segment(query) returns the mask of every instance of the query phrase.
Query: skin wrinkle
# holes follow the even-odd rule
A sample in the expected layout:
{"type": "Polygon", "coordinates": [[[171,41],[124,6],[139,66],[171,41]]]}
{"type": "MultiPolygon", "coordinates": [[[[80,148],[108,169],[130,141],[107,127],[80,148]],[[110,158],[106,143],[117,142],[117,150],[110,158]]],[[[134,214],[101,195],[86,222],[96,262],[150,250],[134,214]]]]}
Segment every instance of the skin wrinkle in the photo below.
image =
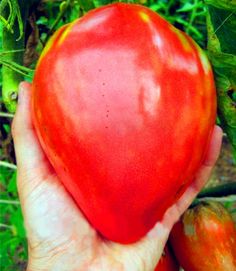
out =
{"type": "MultiPolygon", "coordinates": [[[[76,244],[73,240],[69,240],[65,243],[60,245],[60,249],[53,249],[47,253],[49,253],[48,259],[45,259],[45,256],[43,260],[50,263],[50,266],[49,271],[50,270],[55,270],[50,268],[53,268],[53,266],[57,266],[57,263],[61,264],[62,261],[63,263],[63,258],[65,258],[70,261],[71,259],[71,264],[75,264],[75,259],[78,266],[81,264],[81,260],[84,258],[91,258],[91,260],[94,256],[90,253],[89,248],[84,247],[78,248],[76,248],[76,244]],[[80,251],[80,250],[84,253],[77,254],[79,253],[72,254],[74,253],[68,253],[70,249],[71,250],[73,251],[73,246],[75,249],[75,251],[80,251]]],[[[32,254],[31,255],[31,259],[35,261],[40,260],[41,260],[41,258],[32,254]]],[[[46,245],[46,246],[51,247],[50,243],[46,245]]]]}
{"type": "MultiPolygon", "coordinates": [[[[43,182],[41,183],[36,182],[38,181],[34,181],[34,179],[37,180],[38,178],[38,176],[36,175],[31,177],[30,176],[31,181],[31,185],[29,186],[27,182],[22,182],[19,184],[18,185],[18,190],[19,188],[22,192],[25,199],[33,197],[31,193],[35,190],[40,189],[41,186],[43,186],[43,182]]],[[[29,177],[27,173],[26,174],[24,170],[24,174],[21,174],[19,177],[26,180],[30,178],[29,177]]],[[[47,178],[45,178],[45,182],[47,182],[47,178]]],[[[50,182],[52,183],[51,179],[50,177],[50,182]]],[[[56,178],[56,175],[55,176],[56,178]]]]}

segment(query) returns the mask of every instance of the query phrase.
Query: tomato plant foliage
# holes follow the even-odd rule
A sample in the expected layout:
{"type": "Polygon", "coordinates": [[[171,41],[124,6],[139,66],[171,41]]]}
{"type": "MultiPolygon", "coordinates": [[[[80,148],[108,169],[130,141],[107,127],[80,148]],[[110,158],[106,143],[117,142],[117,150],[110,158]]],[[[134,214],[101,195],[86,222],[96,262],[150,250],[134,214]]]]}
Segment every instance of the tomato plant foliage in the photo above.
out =
{"type": "Polygon", "coordinates": [[[218,110],[220,119],[223,127],[229,138],[233,147],[233,153],[236,162],[236,86],[236,29],[236,16],[235,12],[236,8],[236,2],[222,1],[213,1],[209,0],[205,2],[208,4],[208,19],[207,17],[209,39],[208,44],[208,52],[214,69],[217,88],[218,96],[218,110]]]}

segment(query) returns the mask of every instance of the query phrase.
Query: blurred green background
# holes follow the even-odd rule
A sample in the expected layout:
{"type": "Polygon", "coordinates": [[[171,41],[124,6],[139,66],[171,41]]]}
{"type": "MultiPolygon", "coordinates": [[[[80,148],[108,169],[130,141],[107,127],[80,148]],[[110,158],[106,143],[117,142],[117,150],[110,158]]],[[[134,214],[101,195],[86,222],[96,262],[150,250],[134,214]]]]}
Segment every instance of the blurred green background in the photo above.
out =
{"type": "MultiPolygon", "coordinates": [[[[3,104],[2,97],[0,93],[0,139],[1,143],[0,150],[0,191],[1,195],[0,200],[0,270],[5,271],[12,271],[25,270],[27,261],[27,243],[17,191],[16,180],[17,171],[11,132],[11,122],[14,114],[9,114],[3,104]]],[[[24,30],[28,41],[27,46],[27,52],[24,57],[24,62],[27,67],[34,69],[37,60],[44,46],[46,41],[55,30],[64,24],[70,22],[86,13],[90,9],[117,1],[101,0],[88,1],[84,0],[57,1],[44,0],[40,1],[33,1],[34,3],[30,10],[25,30],[24,30]]],[[[125,2],[136,3],[148,6],[153,10],[159,13],[178,28],[186,32],[205,50],[207,46],[206,11],[206,7],[202,1],[198,0],[183,0],[173,1],[161,0],[157,1],[151,0],[140,0],[138,1],[122,1],[125,2]]],[[[212,175],[209,185],[213,186],[223,182],[232,182],[236,180],[236,170],[233,163],[232,150],[226,135],[224,135],[223,146],[220,158],[212,175]]],[[[14,0],[2,0],[0,4],[0,15],[7,6],[10,1],[14,6],[14,0]]],[[[2,37],[3,23],[0,19],[0,60],[4,53],[2,49],[2,37]]],[[[33,78],[30,72],[24,78],[30,81],[33,78]]],[[[2,88],[2,74],[0,70],[0,88],[2,88]]]]}

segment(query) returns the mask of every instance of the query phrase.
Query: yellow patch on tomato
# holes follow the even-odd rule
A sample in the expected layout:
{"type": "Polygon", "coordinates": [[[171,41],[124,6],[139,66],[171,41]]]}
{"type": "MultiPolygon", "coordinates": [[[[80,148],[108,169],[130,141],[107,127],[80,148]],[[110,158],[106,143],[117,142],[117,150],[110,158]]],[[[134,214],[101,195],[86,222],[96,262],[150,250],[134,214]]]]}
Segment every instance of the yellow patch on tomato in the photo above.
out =
{"type": "Polygon", "coordinates": [[[191,44],[189,42],[184,33],[173,26],[171,24],[171,30],[176,34],[177,34],[178,37],[180,42],[181,42],[182,45],[184,50],[187,52],[191,52],[192,50],[191,44]]]}
{"type": "Polygon", "coordinates": [[[38,61],[37,65],[39,65],[41,61],[48,52],[52,46],[54,42],[55,38],[53,36],[46,44],[46,45],[43,50],[38,61]]]}
{"type": "Polygon", "coordinates": [[[139,13],[139,14],[142,20],[147,23],[151,21],[150,20],[149,15],[142,11],[140,12],[139,13]]]}
{"type": "Polygon", "coordinates": [[[208,74],[211,69],[211,67],[208,59],[206,55],[203,50],[202,50],[199,48],[198,47],[199,56],[204,70],[205,74],[208,74]]]}
{"type": "Polygon", "coordinates": [[[70,24],[64,31],[61,35],[59,39],[57,44],[59,45],[57,46],[61,45],[69,33],[71,29],[71,28],[73,25],[74,24],[70,24]]]}
{"type": "Polygon", "coordinates": [[[55,50],[55,42],[58,37],[63,33],[66,31],[64,31],[67,27],[68,29],[68,25],[64,25],[64,26],[60,28],[60,29],[56,31],[48,41],[46,44],[46,45],[42,52],[38,61],[38,64],[36,65],[39,65],[41,61],[49,51],[53,45],[55,50]]]}

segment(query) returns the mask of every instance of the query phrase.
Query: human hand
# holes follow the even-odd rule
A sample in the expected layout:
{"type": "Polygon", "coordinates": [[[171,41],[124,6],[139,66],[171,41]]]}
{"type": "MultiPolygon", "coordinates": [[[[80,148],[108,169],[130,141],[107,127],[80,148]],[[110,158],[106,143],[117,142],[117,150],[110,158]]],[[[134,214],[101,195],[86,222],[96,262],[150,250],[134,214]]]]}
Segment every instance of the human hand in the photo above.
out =
{"type": "Polygon", "coordinates": [[[30,84],[25,82],[20,85],[18,108],[13,122],[12,129],[18,168],[18,189],[28,237],[29,256],[28,271],[88,271],[119,271],[149,271],[154,269],[161,255],[173,225],[188,207],[209,178],[212,169],[219,155],[222,136],[222,130],[215,125],[205,160],[196,175],[195,180],[176,203],[165,212],[162,221],[158,222],[150,232],[138,242],[128,245],[123,245],[104,239],[92,228],[62,185],[40,146],[32,124],[30,109],[30,84]]]}

